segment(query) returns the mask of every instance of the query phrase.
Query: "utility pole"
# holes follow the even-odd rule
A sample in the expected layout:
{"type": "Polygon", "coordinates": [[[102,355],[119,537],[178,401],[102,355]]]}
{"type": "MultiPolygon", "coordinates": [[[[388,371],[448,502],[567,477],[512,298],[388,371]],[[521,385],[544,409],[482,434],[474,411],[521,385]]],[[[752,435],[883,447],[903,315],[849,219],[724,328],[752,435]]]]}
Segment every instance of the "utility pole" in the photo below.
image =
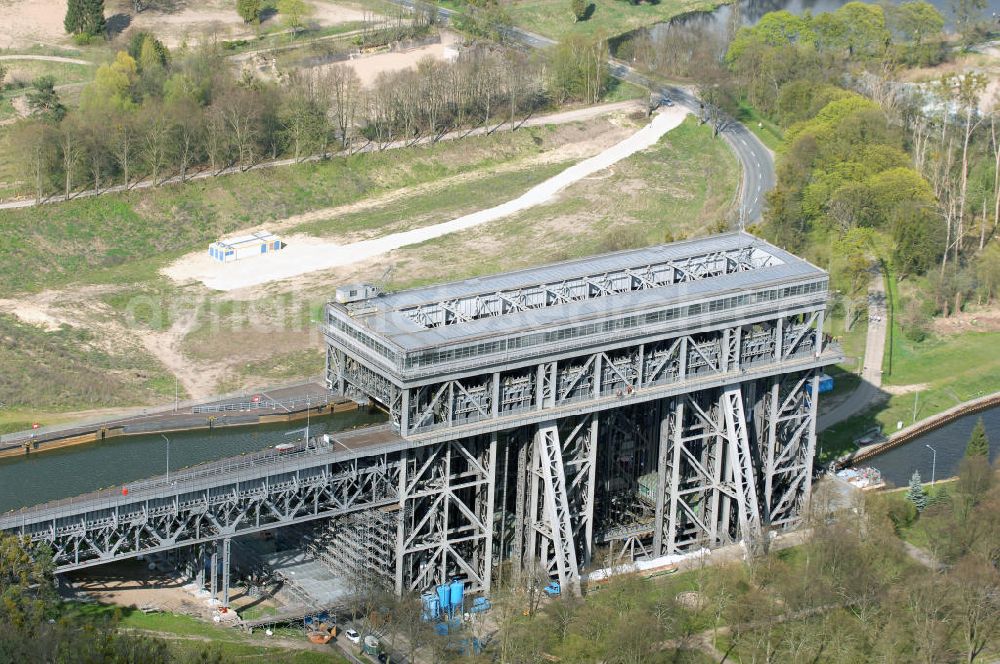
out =
{"type": "Polygon", "coordinates": [[[932,474],[931,485],[935,485],[936,471],[936,451],[933,447],[928,444],[924,445],[933,452],[932,461],[932,474]]]}

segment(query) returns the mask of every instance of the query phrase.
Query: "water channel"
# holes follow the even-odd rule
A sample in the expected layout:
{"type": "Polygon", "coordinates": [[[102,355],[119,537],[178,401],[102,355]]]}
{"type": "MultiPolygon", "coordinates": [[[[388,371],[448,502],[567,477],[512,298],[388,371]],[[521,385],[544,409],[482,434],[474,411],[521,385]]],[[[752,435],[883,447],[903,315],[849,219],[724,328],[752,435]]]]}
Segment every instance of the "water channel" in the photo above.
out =
{"type": "Polygon", "coordinates": [[[874,458],[864,463],[880,470],[884,480],[898,486],[906,486],[914,470],[918,471],[923,481],[931,481],[933,472],[936,479],[943,479],[956,475],[972,430],[978,418],[982,416],[991,445],[991,460],[996,461],[1000,456],[1000,406],[977,414],[968,415],[874,458]],[[934,465],[934,453],[926,446],[936,449],[936,469],[934,465]]]}
{"type": "MultiPolygon", "coordinates": [[[[36,453],[23,457],[0,459],[0,513],[21,507],[72,496],[166,473],[167,466],[167,442],[158,434],[116,438],[101,442],[36,453]]],[[[288,434],[305,426],[305,421],[289,423],[221,428],[210,431],[168,433],[171,471],[209,461],[257,451],[282,443],[294,442],[301,438],[301,433],[288,434]]],[[[363,409],[314,418],[309,422],[311,434],[341,431],[359,426],[384,422],[385,415],[363,409]]]]}
{"type": "MultiPolygon", "coordinates": [[[[730,25],[734,18],[734,12],[739,25],[754,25],[767,13],[784,10],[796,15],[800,15],[808,11],[814,15],[835,11],[850,0],[744,0],[738,3],[722,5],[713,12],[699,12],[680,17],[669,23],[660,23],[652,29],[668,29],[672,22],[676,27],[684,27],[693,24],[706,27],[713,25],[720,30],[730,25]]],[[[930,4],[936,7],[950,27],[953,22],[952,2],[948,0],[929,0],[930,4]]],[[[982,14],[983,19],[1000,17],[1000,0],[988,0],[982,14]]],[[[888,2],[887,4],[900,4],[897,2],[888,2]]]]}
{"type": "MultiPolygon", "coordinates": [[[[624,35],[611,42],[612,51],[617,56],[629,62],[637,54],[639,61],[654,66],[662,71],[669,71],[681,77],[691,77],[698,73],[690,69],[697,53],[707,50],[717,57],[724,53],[728,39],[736,27],[754,25],[767,13],[784,10],[799,15],[808,11],[814,14],[835,11],[849,0],[744,0],[721,6],[711,12],[693,12],[659,24],[624,35]]],[[[981,14],[983,20],[990,20],[995,28],[1000,27],[1000,0],[986,0],[986,7],[981,14]]],[[[951,0],[929,0],[945,18],[947,29],[951,29],[954,15],[951,6],[951,0]]]]}

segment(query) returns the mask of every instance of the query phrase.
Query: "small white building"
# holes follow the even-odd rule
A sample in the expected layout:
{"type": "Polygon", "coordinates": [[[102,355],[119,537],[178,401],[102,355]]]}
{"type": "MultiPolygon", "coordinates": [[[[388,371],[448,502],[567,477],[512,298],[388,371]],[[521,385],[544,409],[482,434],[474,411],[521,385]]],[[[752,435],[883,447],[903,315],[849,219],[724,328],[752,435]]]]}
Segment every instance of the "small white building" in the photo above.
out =
{"type": "Polygon", "coordinates": [[[210,257],[220,262],[229,262],[280,250],[285,246],[278,237],[267,231],[260,231],[249,235],[228,239],[219,240],[210,244],[209,251],[210,257]]]}

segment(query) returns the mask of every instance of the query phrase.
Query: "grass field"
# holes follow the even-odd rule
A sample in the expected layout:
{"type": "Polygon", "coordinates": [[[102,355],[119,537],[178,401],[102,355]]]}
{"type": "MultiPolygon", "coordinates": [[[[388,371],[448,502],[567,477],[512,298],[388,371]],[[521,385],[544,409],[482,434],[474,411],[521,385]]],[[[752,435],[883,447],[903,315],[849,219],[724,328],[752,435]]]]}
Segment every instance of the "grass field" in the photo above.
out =
{"type": "MultiPolygon", "coordinates": [[[[172,653],[179,659],[194,655],[206,650],[237,661],[265,661],[275,664],[346,664],[346,660],[333,645],[329,646],[323,651],[282,648],[268,644],[262,633],[250,635],[232,628],[219,627],[189,616],[169,613],[154,613],[146,614],[136,609],[97,604],[76,604],[69,607],[70,612],[90,619],[103,620],[117,619],[120,628],[141,631],[166,640],[172,653]]],[[[292,640],[300,639],[305,643],[305,637],[297,630],[278,630],[275,635],[292,640]]],[[[199,661],[215,661],[211,658],[199,661]]]]}
{"type": "Polygon", "coordinates": [[[666,135],[657,145],[615,165],[608,174],[600,174],[567,188],[555,202],[473,230],[429,241],[410,251],[401,252],[397,263],[398,273],[421,275],[396,284],[400,288],[491,273],[614,250],[657,243],[668,239],[708,234],[724,226],[738,183],[738,163],[723,141],[712,138],[711,129],[689,117],[681,126],[666,135]],[[431,276],[420,267],[430,265],[438,267],[431,276]]]}
{"type": "Polygon", "coordinates": [[[150,275],[159,266],[182,253],[235,230],[319,208],[345,204],[388,191],[494,165],[543,151],[545,128],[534,128],[522,131],[411,148],[251,172],[147,190],[89,198],[56,205],[0,211],[0,231],[10,239],[0,245],[0,292],[22,292],[63,285],[87,275],[88,280],[121,282],[123,275],[116,270],[109,274],[106,269],[122,267],[134,276],[150,275]]]}
{"type": "MultiPolygon", "coordinates": [[[[68,327],[48,332],[39,327],[22,323],[12,316],[0,314],[0,397],[5,409],[41,408],[52,410],[91,409],[127,403],[140,403],[172,392],[173,384],[162,367],[136,346],[123,341],[113,347],[100,343],[92,332],[84,328],[68,327]]],[[[10,417],[12,430],[19,429],[12,424],[24,424],[24,417],[10,417]]]]}
{"type": "Polygon", "coordinates": [[[515,26],[558,40],[570,34],[614,36],[671,19],[676,16],[687,12],[712,10],[721,3],[710,0],[662,0],[658,2],[633,5],[622,0],[594,0],[590,2],[589,19],[576,23],[567,0],[517,0],[506,7],[515,26]]]}

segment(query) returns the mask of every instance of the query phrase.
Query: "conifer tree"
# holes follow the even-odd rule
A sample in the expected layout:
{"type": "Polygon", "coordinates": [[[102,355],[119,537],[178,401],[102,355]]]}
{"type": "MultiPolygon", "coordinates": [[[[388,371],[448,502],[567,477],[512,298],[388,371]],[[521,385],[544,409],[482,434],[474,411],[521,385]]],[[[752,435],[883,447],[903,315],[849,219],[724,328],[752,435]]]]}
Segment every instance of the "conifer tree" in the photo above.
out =
{"type": "Polygon", "coordinates": [[[989,441],[986,433],[983,419],[980,416],[973,430],[966,448],[965,455],[967,457],[983,456],[989,459],[990,454],[989,441]]]}
{"type": "Polygon", "coordinates": [[[920,475],[918,471],[914,471],[909,484],[909,489],[906,495],[906,499],[910,501],[916,508],[918,512],[922,512],[926,506],[927,502],[927,497],[922,485],[920,475]]]}

